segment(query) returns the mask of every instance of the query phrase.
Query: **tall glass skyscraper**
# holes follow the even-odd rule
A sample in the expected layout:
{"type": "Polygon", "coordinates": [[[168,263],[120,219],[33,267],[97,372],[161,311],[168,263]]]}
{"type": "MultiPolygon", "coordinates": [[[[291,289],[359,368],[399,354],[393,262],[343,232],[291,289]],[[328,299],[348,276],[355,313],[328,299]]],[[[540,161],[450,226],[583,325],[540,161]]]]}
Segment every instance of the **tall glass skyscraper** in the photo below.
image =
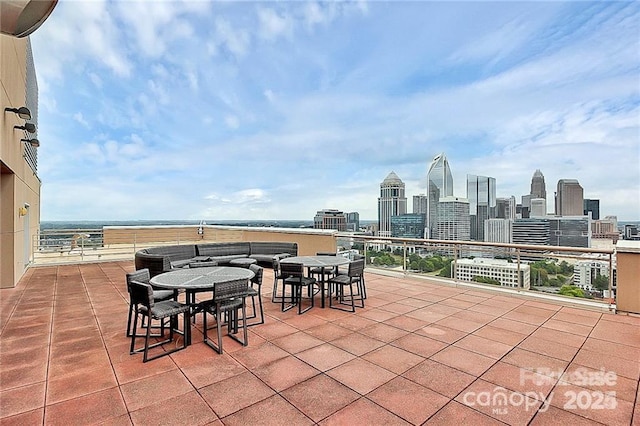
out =
{"type": "Polygon", "coordinates": [[[476,241],[484,241],[484,220],[496,218],[496,183],[495,178],[483,176],[467,175],[467,198],[469,202],[470,226],[470,239],[476,241]]]}
{"type": "Polygon", "coordinates": [[[392,171],[380,185],[380,196],[378,200],[379,235],[388,237],[392,236],[391,217],[407,214],[407,200],[405,196],[405,185],[399,177],[392,171]]]}
{"type": "Polygon", "coordinates": [[[441,153],[433,158],[428,171],[428,186],[426,220],[426,238],[438,238],[437,228],[438,218],[438,203],[440,198],[453,196],[453,180],[448,161],[444,153],[441,153]]]}
{"type": "Polygon", "coordinates": [[[584,210],[584,206],[583,189],[577,180],[573,179],[560,179],[558,182],[555,203],[555,214],[558,216],[583,216],[584,210]]]}
{"type": "Polygon", "coordinates": [[[539,198],[546,199],[546,187],[545,180],[543,175],[538,168],[534,173],[531,182],[531,190],[530,194],[532,199],[535,198],[539,198]]]}

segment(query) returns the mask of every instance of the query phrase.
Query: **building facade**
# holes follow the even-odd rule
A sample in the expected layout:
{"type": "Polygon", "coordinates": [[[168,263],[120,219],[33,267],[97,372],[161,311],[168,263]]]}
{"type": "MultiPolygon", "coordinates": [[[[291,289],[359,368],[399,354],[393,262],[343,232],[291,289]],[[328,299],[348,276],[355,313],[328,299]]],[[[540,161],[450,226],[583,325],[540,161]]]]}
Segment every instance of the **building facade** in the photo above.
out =
{"type": "Polygon", "coordinates": [[[583,189],[577,180],[573,179],[559,179],[557,186],[557,190],[555,198],[555,216],[582,216],[584,211],[584,206],[583,189]]]}
{"type": "Polygon", "coordinates": [[[438,221],[438,205],[440,198],[453,196],[453,179],[447,158],[443,152],[433,158],[428,170],[427,177],[427,181],[428,189],[427,194],[426,229],[426,238],[431,238],[433,239],[440,238],[437,233],[438,221]]]}
{"type": "Polygon", "coordinates": [[[584,199],[583,210],[583,215],[588,216],[591,212],[591,220],[599,220],[599,199],[584,199]]]}
{"type": "Polygon", "coordinates": [[[38,110],[38,89],[34,63],[29,38],[17,38],[0,33],[0,96],[2,107],[0,122],[0,288],[14,287],[23,274],[30,261],[33,248],[32,241],[38,232],[40,223],[40,202],[41,182],[38,176],[37,162],[38,146],[37,138],[38,110]],[[29,110],[30,118],[24,118],[16,111],[24,107],[29,110]],[[26,128],[32,125],[34,132],[29,132],[26,128]],[[24,128],[18,130],[15,126],[24,128]]]}
{"type": "Polygon", "coordinates": [[[511,263],[503,259],[473,258],[475,259],[456,259],[455,264],[456,278],[465,281],[477,281],[476,277],[482,277],[498,281],[500,285],[505,287],[530,289],[530,266],[526,264],[511,263]]]}
{"type": "Polygon", "coordinates": [[[543,218],[547,216],[547,208],[546,199],[542,198],[532,198],[530,201],[530,207],[529,218],[543,218]]]}
{"type": "Polygon", "coordinates": [[[516,212],[517,212],[515,195],[510,197],[504,197],[496,198],[496,218],[515,220],[516,218],[516,212]]]}
{"type": "Polygon", "coordinates": [[[378,222],[379,228],[378,233],[380,236],[391,237],[391,217],[407,214],[407,200],[405,194],[405,183],[392,171],[383,181],[380,185],[380,196],[378,199],[378,222]]]}
{"type": "Polygon", "coordinates": [[[548,219],[530,219],[517,219],[513,222],[512,229],[512,241],[514,244],[537,245],[548,245],[550,232],[550,227],[548,219]]]}
{"type": "Polygon", "coordinates": [[[467,199],[450,196],[450,197],[439,198],[437,215],[438,219],[436,228],[438,239],[445,240],[449,240],[470,241],[469,203],[467,199]]]}
{"type": "Polygon", "coordinates": [[[571,217],[565,216],[559,217],[548,217],[550,228],[549,245],[554,246],[580,247],[585,248],[591,247],[591,222],[587,216],[577,216],[571,217]]]}
{"type": "Polygon", "coordinates": [[[347,230],[350,231],[354,232],[359,231],[360,227],[359,214],[358,212],[348,212],[350,213],[346,213],[346,222],[347,230]]]}
{"type": "Polygon", "coordinates": [[[425,225],[425,215],[412,213],[414,214],[407,214],[391,217],[392,237],[407,238],[423,238],[425,225]]]}
{"type": "Polygon", "coordinates": [[[340,231],[347,231],[347,218],[344,212],[338,210],[332,209],[325,209],[317,212],[314,218],[314,229],[334,229],[340,231]]]}
{"type": "Polygon", "coordinates": [[[513,235],[513,221],[509,219],[495,219],[490,219],[486,220],[484,226],[485,226],[484,233],[486,242],[507,243],[513,243],[512,233],[513,235]]]}
{"type": "Polygon", "coordinates": [[[470,220],[470,239],[476,241],[484,241],[484,222],[488,219],[496,218],[496,183],[495,178],[483,176],[471,175],[467,175],[467,198],[469,202],[470,220]]]}
{"type": "Polygon", "coordinates": [[[541,198],[546,200],[546,186],[544,177],[541,171],[537,169],[532,176],[530,194],[532,198],[541,198]]]}

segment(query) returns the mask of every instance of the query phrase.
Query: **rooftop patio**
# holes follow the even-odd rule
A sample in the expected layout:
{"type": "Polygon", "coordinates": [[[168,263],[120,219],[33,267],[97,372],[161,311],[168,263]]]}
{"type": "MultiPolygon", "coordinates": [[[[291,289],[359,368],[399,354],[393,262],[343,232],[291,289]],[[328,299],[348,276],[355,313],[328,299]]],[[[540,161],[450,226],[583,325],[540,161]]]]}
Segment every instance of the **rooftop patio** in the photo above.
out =
{"type": "MultiPolygon", "coordinates": [[[[640,376],[640,317],[610,314],[517,298],[469,288],[458,288],[433,281],[366,273],[367,293],[366,307],[353,314],[317,307],[300,316],[292,310],[284,313],[265,296],[266,324],[250,328],[249,347],[243,347],[226,337],[223,356],[202,343],[200,315],[194,329],[193,345],[172,355],[143,364],[141,355],[129,355],[129,339],[125,337],[128,300],[124,276],[135,268],[129,261],[30,268],[15,288],[0,290],[1,316],[0,353],[0,424],[41,424],[307,424],[589,424],[628,425],[640,422],[638,381],[640,376]]],[[[263,293],[268,297],[273,276],[271,270],[265,270],[263,293]]]]}

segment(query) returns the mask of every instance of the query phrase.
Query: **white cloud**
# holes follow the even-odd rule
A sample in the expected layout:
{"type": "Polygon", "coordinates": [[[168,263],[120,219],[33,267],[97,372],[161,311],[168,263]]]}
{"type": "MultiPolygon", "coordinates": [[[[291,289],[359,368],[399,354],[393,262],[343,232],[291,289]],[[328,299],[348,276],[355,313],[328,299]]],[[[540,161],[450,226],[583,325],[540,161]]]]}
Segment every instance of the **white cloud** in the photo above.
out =
{"type": "Polygon", "coordinates": [[[279,13],[272,9],[260,7],[258,10],[259,30],[259,34],[264,38],[268,40],[272,40],[280,36],[290,37],[293,31],[293,22],[291,17],[283,13],[279,13]]]}

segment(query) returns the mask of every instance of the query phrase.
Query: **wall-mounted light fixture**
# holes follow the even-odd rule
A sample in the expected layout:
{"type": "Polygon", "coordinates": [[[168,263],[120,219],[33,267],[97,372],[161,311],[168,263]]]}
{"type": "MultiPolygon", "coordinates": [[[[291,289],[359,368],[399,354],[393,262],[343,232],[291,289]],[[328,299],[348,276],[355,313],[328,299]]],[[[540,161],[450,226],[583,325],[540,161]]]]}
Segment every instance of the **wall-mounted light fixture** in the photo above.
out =
{"type": "Polygon", "coordinates": [[[21,139],[21,142],[27,143],[31,145],[33,147],[39,147],[40,145],[40,143],[38,139],[34,138],[32,139],[21,139]]]}
{"type": "Polygon", "coordinates": [[[28,209],[25,207],[21,207],[18,209],[19,215],[20,216],[26,216],[28,212],[28,209]]]}
{"type": "Polygon", "coordinates": [[[35,133],[36,131],[36,126],[32,123],[25,122],[24,126],[14,126],[14,129],[24,130],[30,133],[35,133]]]}
{"type": "Polygon", "coordinates": [[[26,120],[30,120],[32,117],[31,112],[28,108],[23,106],[24,107],[16,108],[8,108],[10,107],[5,108],[5,112],[12,112],[18,115],[21,119],[26,120]]]}

